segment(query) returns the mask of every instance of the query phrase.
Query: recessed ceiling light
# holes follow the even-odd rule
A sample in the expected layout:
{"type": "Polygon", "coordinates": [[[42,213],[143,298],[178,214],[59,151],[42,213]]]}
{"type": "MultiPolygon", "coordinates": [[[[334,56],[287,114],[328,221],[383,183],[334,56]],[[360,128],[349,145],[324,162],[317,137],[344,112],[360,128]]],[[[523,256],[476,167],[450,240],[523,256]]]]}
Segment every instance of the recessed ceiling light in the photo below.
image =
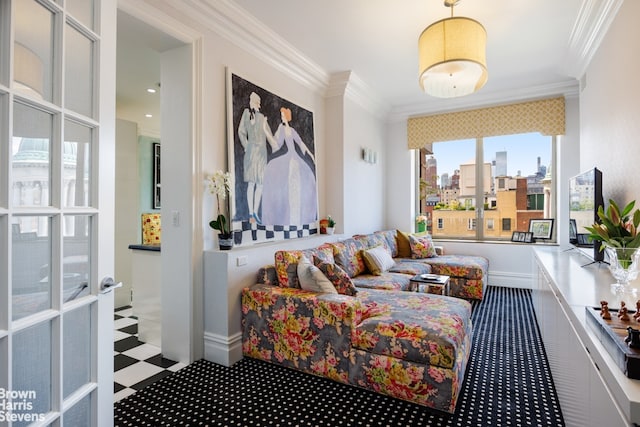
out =
{"type": "Polygon", "coordinates": [[[151,118],[153,117],[153,115],[148,113],[144,115],[146,116],[144,117],[151,118]]]}
{"type": "Polygon", "coordinates": [[[152,88],[148,88],[145,90],[149,93],[156,93],[156,89],[152,88]]]}

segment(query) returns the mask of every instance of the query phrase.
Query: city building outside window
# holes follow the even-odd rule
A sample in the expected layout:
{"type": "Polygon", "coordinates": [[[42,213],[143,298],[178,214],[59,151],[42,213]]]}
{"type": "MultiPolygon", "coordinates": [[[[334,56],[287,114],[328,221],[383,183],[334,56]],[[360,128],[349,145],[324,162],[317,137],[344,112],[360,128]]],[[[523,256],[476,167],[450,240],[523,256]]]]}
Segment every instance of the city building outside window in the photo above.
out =
{"type": "Polygon", "coordinates": [[[555,218],[556,214],[552,211],[555,187],[552,161],[556,138],[536,133],[522,134],[453,141],[437,142],[432,144],[432,153],[421,148],[419,173],[420,195],[419,212],[426,212],[431,220],[428,229],[434,238],[448,238],[472,240],[499,240],[510,241],[513,231],[528,231],[530,219],[555,218]],[[502,226],[498,230],[496,222],[502,226]],[[476,224],[485,224],[481,228],[476,224]]]}

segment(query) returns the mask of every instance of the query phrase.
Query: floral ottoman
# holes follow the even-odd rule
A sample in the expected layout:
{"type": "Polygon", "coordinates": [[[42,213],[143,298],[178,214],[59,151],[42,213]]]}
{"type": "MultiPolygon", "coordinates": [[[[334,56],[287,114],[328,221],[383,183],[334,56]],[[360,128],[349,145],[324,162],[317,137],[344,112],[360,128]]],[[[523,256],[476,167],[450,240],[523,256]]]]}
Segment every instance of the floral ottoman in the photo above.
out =
{"type": "Polygon", "coordinates": [[[265,284],[258,284],[243,290],[242,297],[243,327],[243,351],[245,355],[364,388],[446,412],[453,413],[461,387],[470,351],[472,329],[470,304],[465,300],[428,294],[375,290],[359,290],[355,296],[316,293],[294,288],[286,288],[265,284]]]}

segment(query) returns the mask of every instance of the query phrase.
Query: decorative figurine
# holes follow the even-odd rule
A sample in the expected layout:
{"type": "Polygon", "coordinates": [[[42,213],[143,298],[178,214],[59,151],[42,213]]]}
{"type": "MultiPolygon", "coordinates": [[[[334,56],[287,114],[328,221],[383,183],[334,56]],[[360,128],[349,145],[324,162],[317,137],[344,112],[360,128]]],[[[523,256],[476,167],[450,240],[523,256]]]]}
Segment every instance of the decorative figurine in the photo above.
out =
{"type": "Polygon", "coordinates": [[[630,320],[630,318],[628,314],[628,310],[625,303],[623,302],[621,302],[621,307],[619,311],[618,316],[619,317],[621,321],[625,321],[625,322],[630,320]]]}
{"type": "Polygon", "coordinates": [[[609,311],[608,304],[608,302],[603,300],[603,301],[599,302],[601,303],[601,312],[600,314],[602,318],[606,320],[610,320],[611,319],[611,315],[609,311]]]}
{"type": "Polygon", "coordinates": [[[620,304],[620,308],[617,314],[617,317],[620,318],[622,317],[623,313],[626,313],[626,303],[623,301],[621,301],[620,304]]]}
{"type": "Polygon", "coordinates": [[[639,299],[636,303],[636,310],[633,316],[634,318],[635,319],[640,322],[640,301],[639,299]]]}

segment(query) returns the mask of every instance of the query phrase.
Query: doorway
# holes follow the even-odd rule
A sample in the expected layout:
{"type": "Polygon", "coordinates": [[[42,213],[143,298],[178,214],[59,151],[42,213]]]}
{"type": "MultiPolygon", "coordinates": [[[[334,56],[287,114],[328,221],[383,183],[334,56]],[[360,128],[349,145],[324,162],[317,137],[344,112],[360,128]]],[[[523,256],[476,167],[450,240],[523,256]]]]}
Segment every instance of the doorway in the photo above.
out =
{"type": "MultiPolygon", "coordinates": [[[[179,349],[184,347],[184,340],[193,341],[191,334],[173,332],[173,320],[192,315],[178,303],[162,304],[166,277],[161,271],[168,266],[162,260],[167,258],[161,250],[162,244],[172,237],[162,232],[162,216],[166,206],[171,206],[171,185],[166,189],[154,184],[164,181],[154,171],[164,174],[164,168],[154,161],[165,143],[163,132],[170,132],[166,144],[172,145],[171,128],[190,126],[190,117],[170,115],[163,120],[161,116],[163,91],[185,90],[185,85],[178,81],[173,74],[163,75],[163,70],[174,71],[166,67],[167,58],[185,50],[190,52],[190,45],[144,22],[144,18],[118,10],[117,34],[116,117],[116,183],[115,268],[117,277],[125,285],[116,293],[115,309],[122,314],[121,308],[131,306],[130,313],[137,318],[137,339],[161,349],[161,356],[183,364],[190,362],[190,353],[183,354],[179,349]],[[142,215],[160,216],[160,227],[153,242],[143,241],[142,215]],[[151,250],[130,248],[139,246],[151,246],[151,250]],[[166,191],[160,199],[161,189],[166,191]]],[[[171,234],[179,233],[178,240],[191,241],[191,228],[171,228],[171,234]]],[[[137,350],[121,348],[123,354],[145,356],[149,350],[148,346],[137,350]]],[[[178,64],[184,76],[191,74],[191,60],[178,64]]],[[[172,168],[173,177],[183,174],[191,176],[191,169],[172,168]]],[[[191,99],[190,84],[182,94],[185,99],[191,99]]],[[[175,262],[180,265],[180,260],[171,259],[170,266],[175,262]]],[[[183,140],[182,144],[190,144],[189,140],[183,140]]],[[[165,229],[173,224],[165,222],[165,229]]],[[[116,340],[124,335],[116,333],[116,340]]]]}

